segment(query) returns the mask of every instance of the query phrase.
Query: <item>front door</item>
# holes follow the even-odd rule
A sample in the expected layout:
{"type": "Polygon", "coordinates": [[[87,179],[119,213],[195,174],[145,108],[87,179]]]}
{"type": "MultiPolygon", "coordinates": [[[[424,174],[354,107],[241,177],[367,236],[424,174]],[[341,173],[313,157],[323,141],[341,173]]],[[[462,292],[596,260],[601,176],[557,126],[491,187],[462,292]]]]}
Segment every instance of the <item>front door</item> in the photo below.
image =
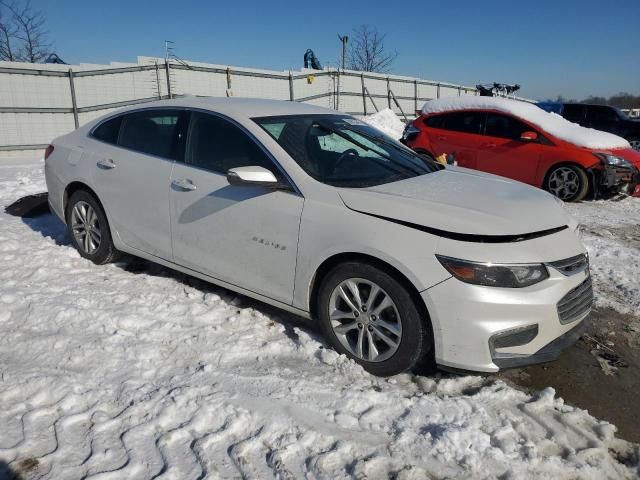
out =
{"type": "Polygon", "coordinates": [[[534,185],[536,181],[536,175],[541,153],[541,145],[538,141],[530,142],[523,142],[520,138],[521,134],[527,131],[538,132],[523,122],[509,115],[489,112],[487,116],[484,138],[477,152],[478,169],[487,172],[534,185]]]}
{"type": "Polygon", "coordinates": [[[280,179],[285,181],[274,162],[247,132],[227,119],[211,114],[192,111],[184,163],[176,163],[171,180],[170,194],[173,256],[176,263],[235,285],[286,303],[292,302],[300,220],[304,201],[302,196],[292,191],[275,190],[257,186],[231,186],[226,179],[226,170],[242,166],[261,166],[270,170],[280,179]]]}

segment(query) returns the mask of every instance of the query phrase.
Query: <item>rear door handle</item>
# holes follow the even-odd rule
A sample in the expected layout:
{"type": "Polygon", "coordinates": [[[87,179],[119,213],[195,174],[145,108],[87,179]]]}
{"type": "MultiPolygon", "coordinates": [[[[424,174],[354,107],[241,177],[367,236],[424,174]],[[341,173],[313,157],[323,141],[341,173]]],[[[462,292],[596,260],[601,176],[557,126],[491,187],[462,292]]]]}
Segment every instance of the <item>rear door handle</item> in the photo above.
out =
{"type": "Polygon", "coordinates": [[[105,169],[112,169],[116,167],[116,164],[114,163],[112,159],[102,159],[97,162],[97,166],[100,168],[105,169]]]}
{"type": "Polygon", "coordinates": [[[447,137],[445,136],[438,136],[438,140],[443,141],[447,139],[447,137]]]}
{"type": "Polygon", "coordinates": [[[191,191],[196,190],[196,186],[191,180],[187,179],[176,179],[172,181],[172,186],[173,186],[184,191],[191,191]]]}
{"type": "Polygon", "coordinates": [[[482,146],[485,148],[494,148],[498,145],[494,143],[487,143],[482,146]]]}

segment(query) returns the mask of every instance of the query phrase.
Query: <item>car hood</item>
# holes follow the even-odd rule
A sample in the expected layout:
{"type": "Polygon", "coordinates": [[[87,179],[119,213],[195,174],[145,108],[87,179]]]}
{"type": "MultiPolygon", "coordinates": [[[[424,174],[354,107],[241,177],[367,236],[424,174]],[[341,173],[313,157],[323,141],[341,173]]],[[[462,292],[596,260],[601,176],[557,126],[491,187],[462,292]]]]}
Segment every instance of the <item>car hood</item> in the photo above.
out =
{"type": "Polygon", "coordinates": [[[388,184],[362,189],[340,189],[340,196],[347,207],[358,212],[436,230],[458,234],[489,236],[515,236],[543,231],[565,226],[571,223],[571,218],[550,194],[524,184],[493,175],[463,168],[448,167],[440,171],[388,184]]]}

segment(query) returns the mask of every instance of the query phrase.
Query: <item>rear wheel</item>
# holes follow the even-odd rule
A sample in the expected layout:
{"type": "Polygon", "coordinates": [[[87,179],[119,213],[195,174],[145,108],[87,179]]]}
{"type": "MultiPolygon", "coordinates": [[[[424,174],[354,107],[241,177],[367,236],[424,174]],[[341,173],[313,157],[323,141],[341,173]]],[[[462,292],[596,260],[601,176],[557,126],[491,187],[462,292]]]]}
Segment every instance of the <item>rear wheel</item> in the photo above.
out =
{"type": "Polygon", "coordinates": [[[86,258],[97,264],[109,263],[116,259],[119,253],[113,244],[108,223],[103,209],[93,195],[82,189],[74,192],[68,202],[66,213],[67,227],[73,244],[82,257],[86,258]]]}
{"type": "Polygon", "coordinates": [[[640,151],[640,138],[633,138],[628,140],[632,148],[637,151],[640,151]]]}
{"type": "Polygon", "coordinates": [[[562,200],[568,202],[574,202],[583,200],[587,195],[589,188],[589,181],[586,172],[581,168],[575,165],[559,165],[551,169],[548,174],[546,179],[545,186],[546,190],[562,200]]]}
{"type": "Polygon", "coordinates": [[[321,327],[325,337],[335,350],[352,358],[372,374],[382,376],[394,375],[410,369],[431,349],[432,343],[430,331],[410,293],[395,278],[375,267],[366,263],[350,262],[334,267],[326,276],[320,285],[317,309],[321,327]]]}

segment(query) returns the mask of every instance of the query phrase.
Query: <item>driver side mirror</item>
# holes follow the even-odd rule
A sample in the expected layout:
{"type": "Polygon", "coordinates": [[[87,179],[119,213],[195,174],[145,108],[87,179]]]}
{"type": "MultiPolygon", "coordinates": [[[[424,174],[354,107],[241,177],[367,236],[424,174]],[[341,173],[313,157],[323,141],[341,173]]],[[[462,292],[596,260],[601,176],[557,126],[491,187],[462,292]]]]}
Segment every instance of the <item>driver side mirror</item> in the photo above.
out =
{"type": "Polygon", "coordinates": [[[533,142],[538,141],[538,135],[536,132],[530,131],[526,131],[522,133],[520,137],[520,141],[525,142],[533,142]]]}
{"type": "Polygon", "coordinates": [[[260,166],[247,166],[245,167],[238,167],[230,169],[227,172],[226,177],[229,184],[235,186],[260,186],[275,189],[291,189],[288,185],[281,183],[270,170],[260,166]]]}

